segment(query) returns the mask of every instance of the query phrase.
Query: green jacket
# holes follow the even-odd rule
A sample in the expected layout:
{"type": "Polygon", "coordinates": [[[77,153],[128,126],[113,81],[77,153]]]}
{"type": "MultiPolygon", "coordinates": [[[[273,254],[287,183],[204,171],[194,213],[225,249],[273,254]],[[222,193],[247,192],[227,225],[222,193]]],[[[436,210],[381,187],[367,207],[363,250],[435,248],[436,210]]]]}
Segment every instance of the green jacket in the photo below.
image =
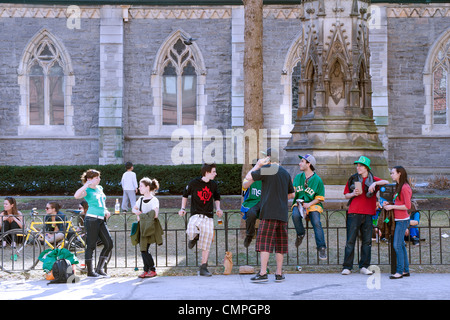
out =
{"type": "Polygon", "coordinates": [[[42,262],[43,262],[43,270],[47,273],[51,271],[54,263],[57,261],[55,260],[63,259],[67,259],[72,265],[74,264],[78,264],[79,262],[76,256],[67,249],[63,248],[61,249],[48,249],[44,251],[39,255],[38,259],[42,262]]]}
{"type": "Polygon", "coordinates": [[[133,223],[131,231],[131,241],[133,245],[137,245],[139,242],[141,251],[147,251],[147,245],[150,244],[155,243],[161,246],[163,242],[162,237],[164,233],[160,223],[159,219],[155,219],[155,211],[151,210],[150,212],[139,215],[141,221],[133,223]]]}
{"type": "Polygon", "coordinates": [[[307,213],[312,211],[323,212],[323,207],[322,203],[325,199],[325,189],[324,184],[322,180],[318,175],[314,173],[311,177],[307,183],[306,181],[306,177],[304,172],[296,175],[294,179],[293,184],[295,191],[295,196],[293,202],[293,206],[297,205],[296,202],[297,199],[303,199],[307,203],[308,203],[316,199],[320,200],[321,202],[308,208],[307,213]]]}

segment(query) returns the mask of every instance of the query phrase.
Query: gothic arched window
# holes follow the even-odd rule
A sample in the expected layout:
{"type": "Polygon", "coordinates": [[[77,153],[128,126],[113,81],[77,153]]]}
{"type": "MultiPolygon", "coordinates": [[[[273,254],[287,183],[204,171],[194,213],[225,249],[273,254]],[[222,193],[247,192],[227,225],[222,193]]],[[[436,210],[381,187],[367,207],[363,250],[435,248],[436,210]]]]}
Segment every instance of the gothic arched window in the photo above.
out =
{"type": "Polygon", "coordinates": [[[35,49],[30,65],[29,72],[29,125],[64,125],[64,73],[58,51],[54,45],[47,39],[44,39],[35,49]]]}
{"type": "Polygon", "coordinates": [[[432,73],[433,74],[432,78],[433,82],[432,88],[433,92],[433,124],[448,124],[448,108],[449,100],[448,102],[449,83],[448,79],[449,65],[450,53],[449,49],[450,45],[450,40],[446,46],[441,49],[438,53],[434,62],[434,65],[432,73]]]}
{"type": "Polygon", "coordinates": [[[193,128],[195,122],[202,122],[205,114],[206,98],[204,92],[206,71],[203,63],[203,59],[196,43],[188,45],[182,40],[188,36],[180,31],[176,31],[168,37],[159,50],[155,61],[152,79],[153,96],[155,97],[153,112],[155,119],[154,125],[149,126],[149,134],[166,134],[172,131],[174,126],[185,126],[193,128]]]}
{"type": "Polygon", "coordinates": [[[450,100],[450,83],[449,79],[450,67],[450,28],[440,36],[430,50],[424,70],[424,79],[426,102],[424,111],[425,117],[425,125],[422,126],[422,133],[433,135],[450,135],[450,114],[449,110],[450,100]]]}
{"type": "Polygon", "coordinates": [[[74,82],[74,78],[70,58],[61,43],[47,30],[43,29],[34,36],[24,51],[18,72],[18,81],[21,88],[21,104],[19,107],[19,115],[20,121],[19,134],[24,135],[30,134],[49,135],[74,135],[72,122],[73,110],[71,103],[72,86],[74,82]]]}
{"type": "Polygon", "coordinates": [[[197,76],[195,68],[192,63],[196,62],[188,45],[185,45],[181,39],[178,39],[166,56],[164,61],[163,82],[162,109],[163,125],[193,125],[197,118],[197,104],[196,100],[197,90],[197,76]]]}

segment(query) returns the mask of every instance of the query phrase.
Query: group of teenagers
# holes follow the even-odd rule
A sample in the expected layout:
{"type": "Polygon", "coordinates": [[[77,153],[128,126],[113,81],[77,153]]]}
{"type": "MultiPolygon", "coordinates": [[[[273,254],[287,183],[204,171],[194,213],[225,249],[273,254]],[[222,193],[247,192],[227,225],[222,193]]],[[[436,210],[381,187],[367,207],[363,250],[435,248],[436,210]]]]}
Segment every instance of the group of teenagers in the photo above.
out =
{"type": "MultiPolygon", "coordinates": [[[[277,267],[274,281],[282,281],[286,278],[282,273],[283,258],[288,249],[288,199],[292,199],[292,219],[296,232],[295,246],[299,248],[305,235],[303,219],[309,220],[313,227],[319,260],[327,260],[327,253],[324,233],[320,220],[325,198],[325,189],[323,181],[316,172],[317,161],[313,155],[299,155],[299,167],[301,171],[292,181],[288,172],[279,165],[277,150],[269,149],[265,158],[259,159],[252,169],[248,172],[243,182],[244,200],[241,210],[246,220],[246,237],[243,244],[248,247],[255,234],[255,221],[261,219],[256,237],[256,250],[261,254],[261,269],[251,280],[257,282],[268,281],[267,270],[267,263],[271,252],[275,251],[277,267]]],[[[370,276],[372,234],[374,230],[372,217],[376,214],[378,204],[376,195],[382,185],[390,183],[373,175],[369,158],[362,156],[354,162],[356,166],[356,173],[350,176],[344,188],[344,197],[349,200],[346,221],[347,234],[341,275],[348,275],[352,273],[356,240],[359,234],[361,238],[359,266],[360,273],[370,276]]],[[[391,170],[390,175],[395,184],[395,195],[392,203],[384,201],[382,209],[393,212],[395,226],[393,245],[396,255],[396,273],[391,275],[389,279],[398,279],[409,276],[409,265],[404,237],[409,226],[412,192],[406,170],[399,165],[391,170]]]]}
{"type": "MultiPolygon", "coordinates": [[[[268,281],[267,268],[270,254],[275,252],[276,263],[275,282],[286,280],[283,271],[283,259],[288,250],[288,217],[291,210],[293,223],[297,234],[294,246],[300,247],[305,234],[303,219],[310,220],[314,231],[319,260],[327,260],[327,254],[325,238],[320,219],[325,199],[325,189],[323,181],[315,171],[317,163],[313,154],[299,155],[299,167],[301,171],[292,181],[290,174],[279,163],[279,155],[277,149],[269,148],[246,175],[242,185],[244,198],[241,208],[246,226],[245,248],[249,246],[256,234],[255,250],[260,253],[260,271],[250,279],[255,282],[268,281]],[[288,206],[291,198],[292,205],[288,206]]],[[[373,226],[372,219],[377,209],[377,193],[381,186],[390,183],[371,174],[370,158],[362,156],[354,162],[357,172],[349,178],[344,189],[344,197],[349,200],[346,221],[347,233],[342,274],[347,275],[352,272],[357,235],[361,235],[361,249],[359,268],[362,274],[370,275],[371,249],[373,226]]],[[[214,212],[220,219],[223,214],[220,204],[220,192],[215,178],[217,173],[215,164],[202,164],[201,175],[188,183],[183,192],[179,215],[185,217],[188,199],[190,197],[190,216],[187,227],[188,248],[192,249],[196,246],[202,251],[199,276],[211,276],[208,267],[208,257],[214,234],[214,212]]],[[[113,241],[106,222],[110,214],[106,206],[106,197],[100,184],[100,171],[89,169],[81,175],[82,186],[74,194],[75,199],[85,199],[88,208],[84,220],[86,235],[85,263],[88,277],[107,277],[107,265],[113,246],[113,241]],[[93,253],[99,240],[104,244],[96,265],[93,260],[93,253]]],[[[145,177],[139,181],[138,188],[131,193],[139,191],[141,195],[132,207],[132,212],[137,215],[137,220],[149,222],[140,224],[139,243],[144,266],[144,271],[139,278],[151,278],[157,275],[153,258],[149,250],[151,243],[160,243],[162,231],[158,223],[159,201],[155,195],[159,187],[159,181],[145,177]],[[159,237],[155,234],[155,230],[160,232],[159,237]]],[[[395,227],[393,242],[397,260],[396,273],[390,276],[391,279],[399,279],[410,275],[404,236],[409,224],[412,192],[405,168],[396,165],[391,171],[391,178],[397,184],[393,203],[384,202],[383,209],[394,213],[395,227]]],[[[16,203],[11,204],[7,197],[4,203],[5,210],[1,213],[3,225],[16,223],[20,227],[22,223],[13,212],[17,211],[16,203]]],[[[131,164],[127,165],[126,179],[137,180],[131,164]]],[[[130,184],[136,187],[137,181],[130,184]]],[[[126,209],[122,203],[122,210],[126,209]]]]}

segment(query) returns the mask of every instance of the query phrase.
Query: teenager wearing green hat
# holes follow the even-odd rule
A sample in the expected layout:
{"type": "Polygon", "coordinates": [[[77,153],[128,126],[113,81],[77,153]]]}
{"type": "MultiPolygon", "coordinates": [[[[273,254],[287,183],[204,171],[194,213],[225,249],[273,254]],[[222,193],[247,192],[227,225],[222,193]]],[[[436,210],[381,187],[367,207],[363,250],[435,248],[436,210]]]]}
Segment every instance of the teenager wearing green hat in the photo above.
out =
{"type": "Polygon", "coordinates": [[[362,274],[369,275],[373,273],[367,269],[370,265],[371,257],[372,217],[376,212],[376,193],[381,185],[389,184],[388,180],[383,180],[371,174],[370,159],[362,155],[355,163],[357,172],[350,177],[345,187],[344,194],[346,199],[349,199],[347,215],[347,238],[345,250],[342,274],[345,275],[350,274],[353,267],[354,252],[356,240],[359,231],[360,231],[362,240],[359,267],[362,274]],[[357,186],[360,182],[362,191],[357,186]]]}

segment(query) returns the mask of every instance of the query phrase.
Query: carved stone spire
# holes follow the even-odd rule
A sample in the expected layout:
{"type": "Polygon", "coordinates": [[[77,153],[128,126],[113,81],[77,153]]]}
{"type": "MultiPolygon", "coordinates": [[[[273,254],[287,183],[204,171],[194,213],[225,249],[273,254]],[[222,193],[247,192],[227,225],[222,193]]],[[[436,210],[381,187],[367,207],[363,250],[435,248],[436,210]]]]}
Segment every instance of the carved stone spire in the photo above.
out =
{"type": "Polygon", "coordinates": [[[298,173],[299,154],[312,154],[316,157],[318,172],[326,184],[343,184],[354,171],[354,162],[361,154],[371,158],[373,171],[382,178],[388,174],[387,165],[382,144],[379,138],[372,114],[371,99],[370,54],[368,45],[367,8],[370,1],[360,0],[303,0],[302,5],[305,13],[302,19],[305,39],[301,64],[301,75],[298,112],[291,138],[286,147],[286,154],[283,164],[291,169],[291,174],[298,173]]]}

